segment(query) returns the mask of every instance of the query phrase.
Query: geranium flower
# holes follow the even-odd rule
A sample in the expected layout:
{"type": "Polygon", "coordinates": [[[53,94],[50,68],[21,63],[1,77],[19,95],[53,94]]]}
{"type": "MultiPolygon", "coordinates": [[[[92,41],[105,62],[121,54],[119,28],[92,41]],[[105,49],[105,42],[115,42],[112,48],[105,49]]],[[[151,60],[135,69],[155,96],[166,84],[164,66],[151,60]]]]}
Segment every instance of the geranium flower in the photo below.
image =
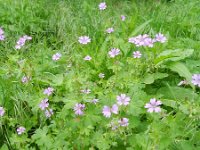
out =
{"type": "Polygon", "coordinates": [[[31,79],[29,77],[25,76],[23,76],[21,80],[22,83],[26,83],[31,79]]]}
{"type": "Polygon", "coordinates": [[[154,98],[150,99],[150,102],[145,105],[145,108],[149,109],[146,111],[152,113],[153,112],[157,112],[155,113],[161,112],[160,104],[161,105],[162,104],[161,101],[159,101],[154,98]]]}
{"type": "Polygon", "coordinates": [[[115,103],[112,107],[111,109],[109,106],[105,106],[103,107],[103,111],[102,112],[105,117],[109,118],[111,115],[111,113],[118,114],[118,107],[115,103]]]}
{"type": "Polygon", "coordinates": [[[133,52],[133,57],[136,58],[141,58],[142,54],[141,55],[140,51],[137,51],[133,52]]]}
{"type": "Polygon", "coordinates": [[[198,86],[199,88],[200,86],[200,74],[194,74],[192,77],[192,81],[191,81],[193,84],[198,86]]]}
{"type": "Polygon", "coordinates": [[[95,99],[91,100],[91,103],[97,104],[99,101],[99,99],[95,99]]]}
{"type": "Polygon", "coordinates": [[[85,62],[86,61],[89,61],[93,58],[88,55],[84,57],[85,62]]]}
{"type": "Polygon", "coordinates": [[[83,115],[84,114],[83,110],[85,109],[85,104],[77,103],[74,108],[74,111],[76,115],[83,115]]]}
{"type": "Polygon", "coordinates": [[[2,117],[4,115],[5,111],[3,107],[0,107],[0,116],[2,117]]]}
{"type": "Polygon", "coordinates": [[[45,115],[48,119],[49,118],[53,115],[53,110],[51,109],[48,110],[47,108],[45,111],[45,115]]]}
{"type": "Polygon", "coordinates": [[[126,17],[123,15],[121,15],[121,20],[124,21],[125,21],[126,17]]]}
{"type": "Polygon", "coordinates": [[[117,96],[117,103],[120,105],[125,105],[125,106],[129,104],[130,100],[130,97],[126,96],[126,94],[121,94],[117,96]]]}
{"type": "Polygon", "coordinates": [[[39,105],[39,106],[41,110],[45,110],[49,105],[48,100],[46,97],[45,99],[43,99],[39,105]]]}
{"type": "Polygon", "coordinates": [[[20,127],[18,127],[17,130],[18,135],[20,135],[25,132],[26,129],[22,126],[20,127]]]}
{"type": "Polygon", "coordinates": [[[124,127],[129,125],[129,119],[127,118],[122,118],[117,122],[121,125],[119,126],[123,126],[124,127]]]}
{"type": "Polygon", "coordinates": [[[159,33],[157,34],[156,35],[154,40],[157,42],[164,43],[168,40],[167,39],[163,34],[159,33]]]}
{"type": "Polygon", "coordinates": [[[99,9],[101,10],[105,10],[107,7],[106,3],[104,2],[103,2],[99,4],[99,9]]]}
{"type": "Polygon", "coordinates": [[[87,44],[91,42],[91,39],[87,36],[81,36],[80,38],[79,36],[79,41],[78,39],[79,43],[83,44],[87,44]]]}
{"type": "Polygon", "coordinates": [[[20,49],[24,46],[26,41],[28,40],[32,40],[32,37],[25,35],[21,37],[20,37],[15,46],[16,49],[20,49]]]}
{"type": "Polygon", "coordinates": [[[114,30],[111,26],[111,28],[109,28],[105,31],[110,34],[110,33],[114,32],[114,30]]]}
{"type": "Polygon", "coordinates": [[[57,53],[52,56],[52,60],[56,61],[60,59],[62,56],[62,54],[58,53],[57,53]]]}
{"type": "Polygon", "coordinates": [[[54,90],[52,87],[47,87],[49,88],[44,89],[43,94],[50,96],[52,94],[54,90]]]}
{"type": "Polygon", "coordinates": [[[138,48],[140,46],[144,46],[153,47],[153,43],[154,43],[153,39],[148,36],[150,35],[145,34],[143,35],[137,35],[139,36],[129,38],[128,42],[129,40],[129,42],[135,44],[138,48]]]}
{"type": "Polygon", "coordinates": [[[117,48],[113,48],[107,53],[109,54],[111,58],[113,58],[118,55],[120,54],[120,50],[117,48]]]}

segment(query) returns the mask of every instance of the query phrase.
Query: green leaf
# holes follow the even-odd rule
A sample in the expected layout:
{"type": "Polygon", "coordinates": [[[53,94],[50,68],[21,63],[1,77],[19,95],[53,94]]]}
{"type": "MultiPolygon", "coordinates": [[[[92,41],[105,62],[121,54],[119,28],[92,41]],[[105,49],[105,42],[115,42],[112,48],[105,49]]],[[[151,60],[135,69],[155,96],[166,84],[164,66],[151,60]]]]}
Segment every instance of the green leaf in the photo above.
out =
{"type": "Polygon", "coordinates": [[[162,79],[168,76],[168,74],[166,73],[161,73],[157,72],[159,73],[147,74],[145,75],[143,81],[143,83],[148,84],[152,84],[154,81],[158,79],[162,79]]]}

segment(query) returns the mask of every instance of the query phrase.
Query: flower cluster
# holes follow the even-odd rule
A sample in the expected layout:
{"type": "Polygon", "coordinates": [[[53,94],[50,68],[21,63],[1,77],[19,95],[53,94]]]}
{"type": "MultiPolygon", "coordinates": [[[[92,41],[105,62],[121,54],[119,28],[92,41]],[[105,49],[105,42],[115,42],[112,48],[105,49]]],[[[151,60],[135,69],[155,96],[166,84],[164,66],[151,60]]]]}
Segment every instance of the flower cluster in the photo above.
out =
{"type": "Polygon", "coordinates": [[[154,39],[152,39],[148,34],[140,35],[133,37],[129,38],[128,42],[132,43],[136,45],[138,47],[142,46],[153,47],[153,44],[156,42],[164,43],[168,40],[167,39],[163,34],[160,33],[156,34],[156,35],[154,39]]]}
{"type": "Polygon", "coordinates": [[[3,29],[0,27],[0,41],[1,41],[5,40],[5,37],[3,29]]]}
{"type": "Polygon", "coordinates": [[[16,49],[20,49],[24,46],[26,41],[28,40],[32,40],[32,37],[26,35],[21,37],[20,37],[15,46],[16,49]]]}

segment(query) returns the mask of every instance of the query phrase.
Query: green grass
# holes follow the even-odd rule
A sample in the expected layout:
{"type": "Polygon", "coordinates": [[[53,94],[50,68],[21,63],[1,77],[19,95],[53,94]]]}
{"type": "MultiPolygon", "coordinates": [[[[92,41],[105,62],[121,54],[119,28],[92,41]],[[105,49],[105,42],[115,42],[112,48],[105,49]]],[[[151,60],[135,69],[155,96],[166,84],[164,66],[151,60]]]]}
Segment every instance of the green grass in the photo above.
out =
{"type": "MultiPolygon", "coordinates": [[[[98,0],[4,0],[0,0],[0,27],[4,28],[6,39],[4,42],[0,42],[0,106],[3,105],[12,117],[5,119],[0,136],[0,147],[6,143],[10,149],[14,145],[19,148],[20,144],[12,143],[11,132],[15,129],[18,124],[22,124],[26,120],[27,126],[31,126],[29,136],[32,134],[31,131],[38,127],[44,127],[44,122],[36,115],[30,119],[33,114],[37,114],[37,106],[35,105],[43,96],[40,91],[50,84],[55,83],[58,93],[55,97],[55,103],[59,105],[60,99],[64,100],[67,96],[72,99],[78,98],[77,93],[70,95],[68,93],[79,89],[80,85],[84,85],[88,78],[92,81],[96,81],[95,75],[103,70],[107,74],[111,75],[115,74],[111,70],[106,64],[106,59],[98,53],[105,54],[110,47],[115,46],[124,47],[120,43],[128,42],[129,37],[144,33],[148,33],[152,36],[159,32],[167,35],[168,43],[164,46],[159,47],[158,52],[162,52],[166,49],[195,49],[192,56],[182,61],[192,73],[199,73],[200,59],[200,0],[173,0],[169,1],[165,0],[106,0],[108,8],[102,12],[98,10],[98,4],[102,1],[98,0]],[[32,36],[33,40],[27,43],[24,49],[18,51],[14,49],[15,44],[19,37],[26,34],[32,36]],[[88,35],[92,40],[91,44],[83,47],[78,44],[78,37],[82,35],[88,35]],[[33,77],[34,84],[25,86],[20,83],[22,75],[28,75],[33,77]],[[82,57],[88,54],[97,59],[93,63],[86,66],[82,65],[82,57]],[[62,53],[61,65],[51,61],[52,55],[58,51],[62,53]],[[115,30],[113,39],[116,40],[111,42],[104,31],[109,27],[114,27],[115,30]],[[77,69],[68,75],[73,79],[70,83],[67,78],[68,64],[72,63],[77,69]],[[127,18],[125,22],[120,21],[120,15],[125,15],[127,18]],[[61,86],[56,84],[63,81],[68,83],[61,86]],[[61,74],[67,75],[63,79],[59,75],[61,74]],[[26,60],[19,65],[19,60],[26,60]],[[90,76],[87,72],[91,72],[90,76]]],[[[158,81],[153,85],[149,85],[145,88],[145,92],[151,95],[162,94],[165,92],[156,93],[162,86],[169,87],[180,80],[179,75],[168,70],[161,68],[161,72],[169,73],[171,75],[164,81],[158,81]]],[[[156,72],[158,68],[151,68],[152,60],[141,65],[144,69],[138,73],[144,75],[146,71],[152,72],[156,72]],[[148,70],[144,70],[147,66],[148,70]]],[[[62,122],[58,122],[59,118],[66,117],[63,113],[60,107],[56,110],[61,111],[57,120],[59,125],[51,125],[62,127],[62,122]]],[[[184,145],[188,145],[183,142],[181,148],[175,146],[179,139],[177,138],[175,143],[168,148],[173,149],[183,149],[184,145]]],[[[105,89],[111,85],[115,78],[113,78],[110,82],[101,86],[105,89]]],[[[200,105],[195,103],[195,108],[198,109],[200,105]]],[[[126,73],[118,75],[125,78],[126,73]]],[[[168,95],[172,99],[173,92],[168,95]]],[[[93,83],[88,82],[88,85],[93,86],[93,83]]],[[[194,139],[198,137],[198,135],[194,135],[194,139]]],[[[118,89],[122,88],[120,83],[118,89]]],[[[98,93],[101,90],[97,88],[98,93]]],[[[153,149],[157,148],[151,145],[153,149]]],[[[128,89],[128,86],[123,88],[128,89]]],[[[188,123],[192,120],[187,120],[188,123]]]]}

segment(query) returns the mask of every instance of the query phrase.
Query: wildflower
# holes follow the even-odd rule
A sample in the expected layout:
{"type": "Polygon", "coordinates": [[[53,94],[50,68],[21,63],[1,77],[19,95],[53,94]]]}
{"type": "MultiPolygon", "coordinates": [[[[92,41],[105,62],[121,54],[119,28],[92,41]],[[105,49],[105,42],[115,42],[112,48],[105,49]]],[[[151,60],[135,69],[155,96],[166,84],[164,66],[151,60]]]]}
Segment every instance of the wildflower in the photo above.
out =
{"type": "Polygon", "coordinates": [[[31,79],[29,77],[25,76],[23,76],[21,80],[22,83],[26,83],[31,79]]]}
{"type": "Polygon", "coordinates": [[[120,54],[120,50],[117,48],[113,48],[109,51],[108,55],[109,54],[111,58],[113,58],[118,55],[120,54]]]}
{"type": "Polygon", "coordinates": [[[153,47],[153,43],[154,43],[153,39],[150,38],[149,35],[145,34],[143,35],[137,35],[139,36],[129,38],[128,42],[129,40],[129,42],[135,44],[138,48],[140,46],[144,46],[153,47]]]}
{"type": "Polygon", "coordinates": [[[3,29],[0,27],[0,35],[3,35],[4,33],[3,29]]]}
{"type": "Polygon", "coordinates": [[[4,115],[5,111],[3,107],[0,107],[0,116],[2,117],[4,115]]]}
{"type": "Polygon", "coordinates": [[[49,105],[48,100],[46,97],[45,99],[43,99],[39,105],[39,106],[41,110],[45,110],[49,105]]]}
{"type": "Polygon", "coordinates": [[[117,122],[121,125],[119,126],[123,126],[124,127],[129,125],[129,119],[125,118],[122,118],[117,122]]]}
{"type": "Polygon", "coordinates": [[[155,38],[155,42],[165,43],[167,40],[167,39],[163,34],[159,33],[157,34],[156,34],[155,38]]]}
{"type": "Polygon", "coordinates": [[[49,88],[44,89],[43,94],[50,96],[52,94],[54,90],[52,87],[47,87],[49,88]]]}
{"type": "Polygon", "coordinates": [[[83,44],[87,44],[91,42],[91,39],[87,36],[81,36],[80,38],[79,36],[79,41],[78,39],[79,43],[83,44]]]}
{"type": "Polygon", "coordinates": [[[91,100],[91,103],[97,104],[99,101],[99,99],[95,99],[91,100]]]}
{"type": "Polygon", "coordinates": [[[57,53],[52,56],[52,60],[56,61],[60,59],[62,55],[59,53],[57,53]]]}
{"type": "Polygon", "coordinates": [[[98,76],[100,77],[98,78],[104,78],[105,76],[105,74],[104,73],[100,73],[98,76]]]}
{"type": "Polygon", "coordinates": [[[116,130],[119,126],[119,124],[113,121],[111,121],[110,126],[112,129],[112,130],[116,130]]]}
{"type": "Polygon", "coordinates": [[[103,2],[99,4],[99,9],[101,10],[105,10],[107,7],[106,3],[104,2],[103,2]]]}
{"type": "Polygon", "coordinates": [[[154,98],[150,99],[150,102],[145,105],[145,108],[149,109],[146,111],[151,113],[154,112],[158,112],[156,113],[161,112],[160,104],[161,105],[162,104],[161,101],[159,101],[154,98]]]}
{"type": "Polygon", "coordinates": [[[126,17],[123,15],[121,15],[121,20],[124,21],[125,21],[126,17]]]}
{"type": "Polygon", "coordinates": [[[2,28],[0,28],[0,41],[6,40],[5,39],[4,32],[2,28]]]}
{"type": "Polygon", "coordinates": [[[136,58],[141,58],[142,54],[141,55],[140,51],[137,51],[133,52],[133,57],[136,58]]]}
{"type": "Polygon", "coordinates": [[[48,119],[49,118],[53,115],[53,110],[51,109],[48,110],[47,108],[45,111],[45,115],[48,119]]]}
{"type": "Polygon", "coordinates": [[[25,132],[26,129],[22,126],[20,127],[18,127],[17,130],[18,135],[20,135],[25,132]]]}
{"type": "Polygon", "coordinates": [[[91,90],[89,89],[85,89],[80,91],[83,93],[88,94],[92,93],[91,92],[91,90]]]}
{"type": "Polygon", "coordinates": [[[200,74],[194,74],[192,77],[192,81],[191,81],[193,84],[198,86],[199,88],[200,86],[200,74]]]}
{"type": "Polygon", "coordinates": [[[16,49],[20,49],[24,46],[26,41],[29,40],[33,39],[32,38],[32,37],[26,35],[21,37],[20,37],[15,46],[16,49]]]}
{"type": "Polygon", "coordinates": [[[179,86],[184,85],[188,85],[188,81],[187,80],[183,80],[179,82],[178,85],[179,86]]]}
{"type": "Polygon", "coordinates": [[[76,115],[83,115],[84,114],[83,110],[85,109],[85,104],[77,103],[74,108],[74,111],[76,115]]]}
{"type": "Polygon", "coordinates": [[[88,55],[84,57],[84,60],[89,61],[93,58],[88,55]]]}
{"type": "Polygon", "coordinates": [[[109,106],[105,106],[103,107],[103,111],[102,112],[105,117],[109,118],[111,115],[111,113],[118,114],[118,107],[115,103],[112,107],[111,109],[109,106]]]}
{"type": "Polygon", "coordinates": [[[130,99],[131,98],[125,95],[127,94],[119,94],[121,95],[117,96],[117,101],[119,102],[116,102],[120,105],[125,105],[125,106],[129,104],[130,99]]]}
{"type": "Polygon", "coordinates": [[[105,31],[108,33],[110,33],[114,32],[114,30],[111,26],[111,28],[109,28],[105,31]]]}

